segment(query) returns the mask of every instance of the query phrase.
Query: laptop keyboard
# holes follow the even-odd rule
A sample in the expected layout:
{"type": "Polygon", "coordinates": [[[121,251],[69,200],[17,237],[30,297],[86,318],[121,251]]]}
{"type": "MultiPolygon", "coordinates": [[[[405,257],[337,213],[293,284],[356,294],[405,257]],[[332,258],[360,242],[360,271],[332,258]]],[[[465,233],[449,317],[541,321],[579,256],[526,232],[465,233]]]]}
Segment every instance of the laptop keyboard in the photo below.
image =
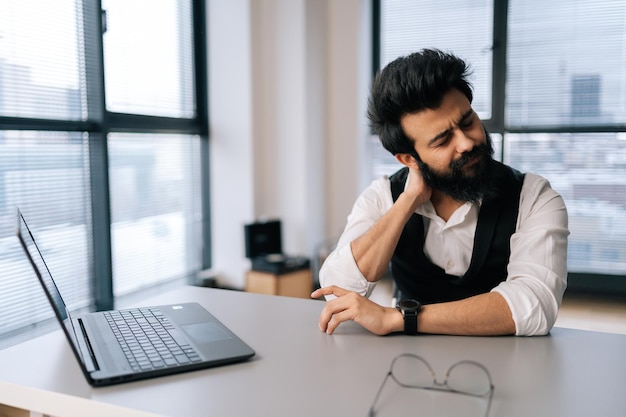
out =
{"type": "Polygon", "coordinates": [[[134,371],[156,369],[183,364],[188,364],[201,361],[200,357],[194,349],[168,320],[159,309],[151,308],[141,308],[137,309],[105,312],[104,314],[131,366],[134,371]]]}

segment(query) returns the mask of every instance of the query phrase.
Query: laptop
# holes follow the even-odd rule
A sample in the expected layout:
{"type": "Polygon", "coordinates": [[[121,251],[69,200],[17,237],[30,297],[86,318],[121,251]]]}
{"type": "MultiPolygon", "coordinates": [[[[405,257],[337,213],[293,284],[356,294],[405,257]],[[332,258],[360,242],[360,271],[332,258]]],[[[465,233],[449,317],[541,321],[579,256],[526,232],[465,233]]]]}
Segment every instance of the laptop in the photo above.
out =
{"type": "Polygon", "coordinates": [[[74,316],[70,313],[27,224],[22,214],[18,209],[17,235],[74,353],[89,384],[93,386],[105,386],[201,369],[244,361],[256,354],[251,348],[198,303],[187,303],[88,313],[74,316]]]}

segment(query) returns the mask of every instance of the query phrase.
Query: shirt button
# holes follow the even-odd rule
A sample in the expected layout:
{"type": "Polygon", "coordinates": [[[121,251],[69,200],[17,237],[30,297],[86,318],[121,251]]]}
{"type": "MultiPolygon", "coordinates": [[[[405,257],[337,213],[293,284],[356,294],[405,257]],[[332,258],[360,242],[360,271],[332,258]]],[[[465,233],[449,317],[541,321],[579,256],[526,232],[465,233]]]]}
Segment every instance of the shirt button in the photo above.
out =
{"type": "Polygon", "coordinates": [[[451,261],[451,260],[447,262],[447,267],[449,268],[453,268],[455,265],[454,261],[451,261]]]}

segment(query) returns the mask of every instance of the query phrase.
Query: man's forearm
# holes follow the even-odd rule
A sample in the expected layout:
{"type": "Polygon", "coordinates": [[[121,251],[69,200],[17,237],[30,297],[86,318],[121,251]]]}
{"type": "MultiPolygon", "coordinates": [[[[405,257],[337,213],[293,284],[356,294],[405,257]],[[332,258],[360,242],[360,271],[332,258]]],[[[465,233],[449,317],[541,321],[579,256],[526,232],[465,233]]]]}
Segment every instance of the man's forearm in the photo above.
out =
{"type": "Polygon", "coordinates": [[[515,334],[516,328],[508,305],[503,297],[499,293],[491,292],[456,301],[423,306],[418,316],[418,330],[422,333],[464,335],[506,335],[515,334]]]}
{"type": "Polygon", "coordinates": [[[406,223],[415,210],[413,200],[403,195],[401,195],[391,209],[374,224],[366,233],[352,241],[351,246],[352,253],[358,267],[365,278],[370,282],[374,282],[380,279],[384,275],[397,244],[403,229],[406,223]]]}

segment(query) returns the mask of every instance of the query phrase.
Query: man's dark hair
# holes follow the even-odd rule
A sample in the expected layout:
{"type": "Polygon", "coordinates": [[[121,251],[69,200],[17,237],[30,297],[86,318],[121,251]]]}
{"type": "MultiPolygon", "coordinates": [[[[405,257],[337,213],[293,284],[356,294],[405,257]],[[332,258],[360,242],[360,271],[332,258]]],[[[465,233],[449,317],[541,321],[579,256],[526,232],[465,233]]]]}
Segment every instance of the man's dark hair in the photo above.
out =
{"type": "Polygon", "coordinates": [[[381,71],[375,77],[372,84],[368,106],[368,117],[373,133],[378,135],[385,149],[394,155],[401,153],[414,154],[413,142],[404,134],[399,121],[403,115],[414,113],[427,109],[436,109],[440,107],[444,95],[455,88],[464,94],[471,103],[473,98],[472,88],[467,78],[470,73],[468,65],[461,59],[451,54],[431,49],[425,49],[421,51],[399,58],[390,63],[381,71]]]}

